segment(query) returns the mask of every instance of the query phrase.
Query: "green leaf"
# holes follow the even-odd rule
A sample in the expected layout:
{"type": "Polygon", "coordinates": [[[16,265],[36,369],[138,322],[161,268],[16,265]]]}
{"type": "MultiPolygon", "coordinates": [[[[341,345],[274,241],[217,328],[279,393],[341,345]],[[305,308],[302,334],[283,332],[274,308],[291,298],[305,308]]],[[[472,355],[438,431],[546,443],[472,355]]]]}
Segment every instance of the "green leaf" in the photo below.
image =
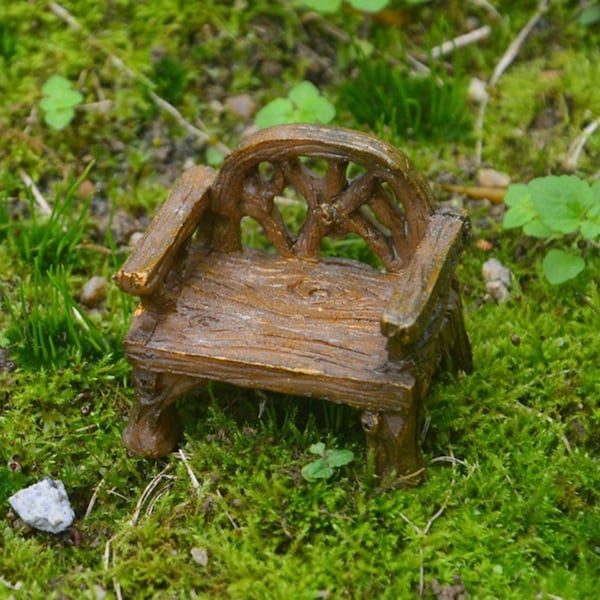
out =
{"type": "Polygon", "coordinates": [[[558,249],[551,249],[543,260],[543,270],[546,277],[552,285],[556,285],[561,284],[577,276],[585,267],[585,262],[581,257],[573,255],[558,249]]]}
{"type": "Polygon", "coordinates": [[[599,21],[600,21],[600,4],[591,4],[582,10],[577,19],[578,24],[586,27],[593,25],[599,21]]]}
{"type": "Polygon", "coordinates": [[[71,108],[79,104],[83,101],[83,97],[79,92],[71,90],[63,90],[61,95],[50,96],[43,98],[40,102],[40,106],[44,111],[61,110],[67,108],[71,108]]]}
{"type": "Polygon", "coordinates": [[[302,0],[301,4],[312,10],[314,10],[322,14],[333,13],[339,11],[341,4],[342,0],[302,0]]]}
{"type": "Polygon", "coordinates": [[[531,199],[531,195],[526,185],[522,184],[511,184],[508,188],[504,201],[506,205],[510,207],[504,216],[503,223],[503,227],[507,229],[521,227],[532,220],[538,215],[531,199]]]}
{"type": "Polygon", "coordinates": [[[45,121],[48,125],[57,130],[61,130],[70,123],[74,116],[74,110],[71,108],[65,108],[65,109],[49,111],[45,113],[45,121]]]}
{"type": "Polygon", "coordinates": [[[316,455],[323,456],[325,452],[325,445],[322,441],[318,443],[314,444],[309,447],[309,452],[316,455]]]}
{"type": "Polygon", "coordinates": [[[314,481],[318,479],[327,479],[333,475],[333,470],[322,457],[317,460],[304,466],[301,471],[302,476],[308,481],[314,481]]]}
{"type": "Polygon", "coordinates": [[[578,230],[584,220],[586,213],[594,203],[592,191],[589,185],[577,176],[564,175],[562,176],[550,176],[534,179],[528,185],[533,203],[543,223],[553,231],[568,234],[578,230]]]}
{"type": "Polygon", "coordinates": [[[219,167],[223,163],[224,157],[220,150],[219,150],[213,146],[209,146],[206,151],[205,156],[206,154],[206,160],[209,165],[215,167],[219,167]]]}
{"type": "Polygon", "coordinates": [[[306,98],[295,113],[295,115],[297,122],[308,122],[329,123],[335,116],[335,109],[331,103],[325,98],[321,96],[312,97],[306,98]]]}
{"type": "Polygon", "coordinates": [[[72,86],[71,82],[67,79],[59,75],[53,75],[45,83],[42,88],[42,93],[47,96],[61,95],[65,91],[71,90],[72,86]]]}
{"type": "Polygon", "coordinates": [[[389,4],[388,0],[349,0],[350,4],[356,9],[366,12],[378,12],[384,8],[389,4]]]}
{"type": "Polygon", "coordinates": [[[598,179],[591,185],[593,200],[595,204],[600,204],[600,179],[598,179]]]}
{"type": "Polygon", "coordinates": [[[294,111],[292,103],[289,99],[280,98],[276,98],[263,107],[257,114],[255,120],[256,124],[259,128],[263,128],[286,123],[291,123],[294,111]]]}
{"type": "Polygon", "coordinates": [[[534,237],[547,239],[552,236],[554,232],[540,221],[539,217],[536,214],[536,218],[523,226],[523,232],[527,235],[534,237]]]}
{"type": "Polygon", "coordinates": [[[295,105],[300,107],[305,102],[312,98],[319,97],[320,94],[318,89],[310,81],[304,81],[298,84],[297,84],[291,88],[288,94],[288,97],[295,105]]]}
{"type": "Polygon", "coordinates": [[[335,449],[327,452],[325,456],[325,460],[330,467],[337,467],[345,465],[353,461],[354,459],[354,454],[349,450],[339,450],[335,449]]]}
{"type": "Polygon", "coordinates": [[[581,226],[581,233],[584,239],[594,239],[600,237],[600,204],[596,204],[587,212],[586,219],[581,226]]]}

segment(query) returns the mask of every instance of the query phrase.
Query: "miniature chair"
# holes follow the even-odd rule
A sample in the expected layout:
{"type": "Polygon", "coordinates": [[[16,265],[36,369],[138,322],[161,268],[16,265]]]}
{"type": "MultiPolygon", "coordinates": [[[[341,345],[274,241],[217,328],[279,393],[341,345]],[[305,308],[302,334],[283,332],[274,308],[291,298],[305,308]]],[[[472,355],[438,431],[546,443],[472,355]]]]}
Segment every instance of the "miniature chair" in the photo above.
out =
{"type": "Polygon", "coordinates": [[[186,171],[115,279],[123,290],[142,298],[123,346],[132,365],[137,396],[122,438],[132,453],[155,458],[172,451],[180,431],[174,402],[185,393],[209,380],[296,395],[312,396],[361,409],[368,450],[373,453],[376,472],[382,476],[394,472],[408,484],[420,483],[424,475],[419,433],[422,404],[437,368],[471,371],[471,354],[454,273],[467,229],[467,218],[458,210],[433,207],[432,191],[402,152],[369,134],[328,126],[297,124],[274,127],[256,132],[227,157],[218,174],[208,167],[194,167],[186,171]],[[322,256],[322,239],[350,234],[360,235],[380,261],[381,269],[350,259],[322,256]],[[282,194],[290,190],[305,203],[306,217],[297,232],[284,221],[280,207],[282,194]],[[257,221],[272,247],[268,251],[242,246],[242,222],[246,217],[257,221]],[[327,165],[322,175],[310,168],[319,163],[327,165]]]}

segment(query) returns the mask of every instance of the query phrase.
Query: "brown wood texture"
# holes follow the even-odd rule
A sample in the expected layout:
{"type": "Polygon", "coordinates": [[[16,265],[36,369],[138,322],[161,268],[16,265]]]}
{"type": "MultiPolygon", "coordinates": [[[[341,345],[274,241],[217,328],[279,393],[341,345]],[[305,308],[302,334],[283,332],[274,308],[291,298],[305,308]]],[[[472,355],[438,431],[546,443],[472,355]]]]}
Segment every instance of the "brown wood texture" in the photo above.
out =
{"type": "Polygon", "coordinates": [[[468,224],[461,211],[435,208],[431,190],[403,153],[371,135],[340,128],[311,125],[287,125],[257,132],[230,154],[218,174],[205,167],[196,167],[185,174],[116,278],[122,289],[143,298],[124,343],[126,353],[134,368],[137,398],[123,439],[130,450],[141,455],[160,456],[172,448],[179,428],[173,402],[187,391],[210,380],[345,403],[363,411],[362,421],[379,475],[396,472],[401,483],[414,484],[424,479],[418,432],[423,401],[437,367],[471,370],[471,355],[454,274],[468,224]],[[352,260],[319,256],[323,237],[359,234],[386,267],[382,271],[352,260]],[[276,199],[290,188],[306,202],[306,219],[297,231],[290,228],[279,210],[276,199]],[[244,216],[258,221],[275,253],[242,248],[241,225],[244,216]]]}
{"type": "Polygon", "coordinates": [[[201,372],[205,377],[251,387],[258,387],[305,395],[316,395],[362,408],[402,408],[400,403],[413,383],[412,376],[389,370],[385,337],[381,333],[382,306],[392,296],[399,278],[397,274],[383,274],[352,261],[330,259],[317,262],[294,261],[248,249],[242,255],[198,252],[189,258],[190,275],[178,298],[175,309],[157,317],[153,312],[135,322],[125,346],[128,355],[136,365],[145,368],[160,362],[169,366],[169,370],[190,375],[201,372]],[[136,322],[145,324],[136,329],[136,322]]]}

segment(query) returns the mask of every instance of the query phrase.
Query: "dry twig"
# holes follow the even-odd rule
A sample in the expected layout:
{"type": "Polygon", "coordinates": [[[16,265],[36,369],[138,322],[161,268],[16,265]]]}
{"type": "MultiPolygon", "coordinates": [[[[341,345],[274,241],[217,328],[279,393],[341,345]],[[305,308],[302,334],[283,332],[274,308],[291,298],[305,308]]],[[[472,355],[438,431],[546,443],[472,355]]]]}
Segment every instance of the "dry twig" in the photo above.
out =
{"type": "Polygon", "coordinates": [[[39,190],[29,175],[28,175],[23,169],[19,170],[19,174],[25,186],[29,188],[35,200],[41,214],[46,215],[46,216],[51,214],[52,210],[49,204],[39,190]]]}
{"type": "MultiPolygon", "coordinates": [[[[456,472],[457,464],[461,464],[466,466],[466,462],[455,459],[453,452],[450,449],[449,457],[443,457],[452,463],[452,479],[445,498],[440,507],[430,518],[423,528],[419,527],[402,512],[399,513],[400,517],[409,525],[412,527],[416,534],[420,536],[422,541],[427,536],[434,522],[442,516],[449,504],[456,481],[456,472]]],[[[420,558],[419,577],[419,596],[423,597],[425,590],[424,567],[424,553],[423,544],[421,543],[419,554],[420,558]]]]}
{"type": "MultiPolygon", "coordinates": [[[[488,83],[488,87],[494,87],[498,82],[500,78],[505,71],[515,59],[522,47],[528,35],[548,8],[548,0],[540,0],[536,11],[509,46],[500,60],[497,64],[488,83]]],[[[483,127],[487,106],[489,99],[489,95],[481,102],[477,117],[475,127],[477,133],[476,156],[476,160],[477,164],[481,164],[482,160],[483,142],[483,127]]]]}
{"type": "Polygon", "coordinates": [[[451,40],[445,41],[440,45],[436,46],[431,49],[431,56],[436,59],[449,54],[458,48],[464,47],[481,40],[489,36],[491,32],[491,27],[486,25],[458,36],[451,40]]]}
{"type": "Polygon", "coordinates": [[[200,490],[200,484],[190,465],[187,457],[181,448],[176,455],[177,457],[181,459],[188,473],[192,486],[194,489],[196,494],[198,495],[200,490]]]}
{"type": "Polygon", "coordinates": [[[573,172],[577,167],[580,155],[588,139],[596,130],[600,125],[600,116],[586,126],[583,130],[570,146],[566,157],[563,162],[563,168],[569,172],[573,172]]]}

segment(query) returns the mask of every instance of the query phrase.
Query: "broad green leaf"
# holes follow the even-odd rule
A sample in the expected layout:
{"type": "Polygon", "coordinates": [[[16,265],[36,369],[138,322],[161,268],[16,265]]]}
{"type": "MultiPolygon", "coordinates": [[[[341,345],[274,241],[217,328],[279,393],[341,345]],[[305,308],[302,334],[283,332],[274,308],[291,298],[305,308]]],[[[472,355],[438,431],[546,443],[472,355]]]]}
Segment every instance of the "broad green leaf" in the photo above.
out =
{"type": "Polygon", "coordinates": [[[41,108],[45,111],[59,110],[73,107],[79,104],[83,101],[83,97],[79,92],[72,90],[62,90],[60,94],[57,94],[43,98],[40,102],[41,108]]]}
{"type": "Polygon", "coordinates": [[[291,88],[288,94],[288,98],[297,106],[302,106],[304,102],[312,98],[319,97],[320,93],[317,87],[309,81],[304,81],[298,84],[297,84],[291,88]]]}
{"type": "Polygon", "coordinates": [[[591,208],[586,215],[586,219],[581,226],[581,234],[586,239],[595,239],[600,237],[600,202],[591,208]]]}
{"type": "Polygon", "coordinates": [[[66,108],[59,110],[54,110],[46,112],[44,117],[47,124],[53,128],[57,130],[61,130],[70,123],[74,116],[74,110],[71,108],[66,108]]]}
{"type": "Polygon", "coordinates": [[[349,450],[339,450],[335,449],[327,452],[325,456],[325,460],[330,467],[337,467],[345,465],[349,463],[354,460],[354,454],[349,450]]]}
{"type": "Polygon", "coordinates": [[[305,98],[302,104],[298,108],[295,114],[295,116],[298,122],[308,122],[329,123],[335,116],[335,109],[331,103],[325,98],[320,96],[305,98]]]}
{"type": "Polygon", "coordinates": [[[548,227],[554,231],[567,234],[574,232],[581,226],[587,212],[594,202],[592,191],[589,185],[578,177],[569,175],[550,176],[534,179],[528,185],[533,203],[540,216],[541,221],[548,227]]]}
{"type": "Polygon", "coordinates": [[[333,469],[326,463],[325,459],[321,458],[304,466],[301,471],[302,476],[308,481],[314,481],[317,479],[327,479],[333,475],[333,469]]]}
{"type": "Polygon", "coordinates": [[[504,199],[504,203],[508,206],[514,206],[519,204],[523,202],[526,197],[530,196],[527,184],[510,184],[505,195],[504,199]]]}
{"type": "Polygon", "coordinates": [[[282,98],[276,98],[263,107],[257,114],[255,120],[256,124],[259,128],[263,128],[286,123],[292,122],[294,111],[292,103],[290,100],[282,98]]]}
{"type": "Polygon", "coordinates": [[[53,75],[45,83],[42,88],[42,93],[47,96],[61,95],[65,91],[71,90],[72,86],[71,82],[67,79],[59,75],[53,75]]]}
{"type": "Polygon", "coordinates": [[[376,12],[381,10],[389,4],[389,0],[349,0],[349,2],[355,9],[360,10],[366,12],[376,12]]]}
{"type": "Polygon", "coordinates": [[[554,232],[549,228],[541,222],[538,216],[536,216],[535,219],[528,223],[523,226],[523,232],[527,235],[534,237],[541,238],[548,238],[552,236],[554,232]]]}
{"type": "Polygon", "coordinates": [[[309,447],[309,451],[310,453],[318,455],[323,456],[325,451],[325,445],[323,442],[319,442],[314,444],[309,447]]]}
{"type": "Polygon", "coordinates": [[[543,261],[543,270],[546,277],[552,285],[559,285],[577,276],[585,267],[585,261],[579,256],[573,255],[561,250],[553,249],[548,252],[543,261]]]}
{"type": "Polygon", "coordinates": [[[209,165],[214,167],[218,167],[223,163],[224,157],[220,150],[219,150],[213,146],[209,146],[206,151],[206,160],[209,165]]]}
{"type": "Polygon", "coordinates": [[[511,208],[504,214],[503,227],[507,229],[521,227],[534,219],[538,215],[531,200],[531,196],[526,185],[522,184],[511,184],[508,189],[504,200],[505,204],[511,208]]]}
{"type": "Polygon", "coordinates": [[[314,10],[320,13],[324,14],[337,12],[340,9],[342,0],[302,0],[301,4],[312,10],[314,10]]]}
{"type": "Polygon", "coordinates": [[[600,204],[600,179],[597,179],[591,186],[593,198],[595,204],[600,204]]]}

